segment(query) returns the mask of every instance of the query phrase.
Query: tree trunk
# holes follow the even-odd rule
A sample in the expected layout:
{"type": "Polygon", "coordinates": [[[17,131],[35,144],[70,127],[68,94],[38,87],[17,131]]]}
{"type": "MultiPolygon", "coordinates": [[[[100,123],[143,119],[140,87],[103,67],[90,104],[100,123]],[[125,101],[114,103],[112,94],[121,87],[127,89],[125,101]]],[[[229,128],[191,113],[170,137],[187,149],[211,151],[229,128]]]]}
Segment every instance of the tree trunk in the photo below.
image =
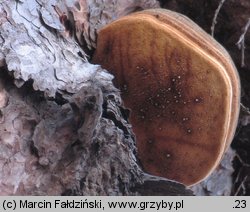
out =
{"type": "MultiPolygon", "coordinates": [[[[122,16],[138,10],[160,7],[160,2],[153,0],[71,0],[2,0],[0,4],[0,151],[0,195],[192,195],[192,192],[180,183],[144,173],[138,160],[134,134],[128,120],[128,111],[123,106],[119,91],[112,83],[113,76],[99,66],[88,62],[96,45],[96,36],[100,28],[110,22],[122,16]]],[[[207,181],[192,188],[197,195],[230,195],[232,184],[232,162],[235,153],[231,150],[218,170],[207,181]],[[219,186],[211,187],[211,182],[217,185],[225,183],[223,189],[219,186]]],[[[184,4],[180,1],[162,1],[161,6],[172,5],[172,9],[184,4]]]]}
{"type": "Polygon", "coordinates": [[[151,1],[122,1],[110,1],[105,3],[101,1],[72,1],[72,5],[68,5],[67,1],[46,0],[12,1],[0,2],[0,45],[1,77],[0,92],[1,122],[0,129],[0,168],[0,195],[137,195],[141,194],[150,195],[169,195],[192,194],[184,186],[176,182],[145,174],[141,169],[138,163],[134,138],[130,125],[126,120],[126,112],[122,107],[119,91],[112,84],[113,76],[99,66],[90,64],[87,59],[86,52],[90,53],[95,43],[96,30],[105,24],[120,16],[140,8],[147,8],[157,6],[157,2],[151,1]]]}

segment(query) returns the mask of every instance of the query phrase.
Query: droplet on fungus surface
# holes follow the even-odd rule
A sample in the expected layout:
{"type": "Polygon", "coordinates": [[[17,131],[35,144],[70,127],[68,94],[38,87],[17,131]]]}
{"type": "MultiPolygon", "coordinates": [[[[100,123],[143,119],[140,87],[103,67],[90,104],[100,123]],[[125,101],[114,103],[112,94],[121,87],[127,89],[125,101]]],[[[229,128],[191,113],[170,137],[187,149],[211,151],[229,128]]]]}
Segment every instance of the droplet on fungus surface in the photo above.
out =
{"type": "Polygon", "coordinates": [[[193,22],[184,16],[171,11],[160,9],[153,9],[139,12],[123,17],[106,26],[98,32],[97,48],[94,54],[93,62],[100,65],[115,75],[114,83],[122,91],[126,85],[127,92],[121,92],[125,107],[131,109],[130,119],[136,138],[136,143],[138,150],[138,156],[145,171],[149,173],[178,181],[189,186],[199,182],[209,175],[219,163],[224,152],[231,143],[237,123],[239,111],[240,97],[240,83],[236,68],[226,50],[211,37],[193,22]],[[154,142],[149,142],[152,138],[154,142]]]}

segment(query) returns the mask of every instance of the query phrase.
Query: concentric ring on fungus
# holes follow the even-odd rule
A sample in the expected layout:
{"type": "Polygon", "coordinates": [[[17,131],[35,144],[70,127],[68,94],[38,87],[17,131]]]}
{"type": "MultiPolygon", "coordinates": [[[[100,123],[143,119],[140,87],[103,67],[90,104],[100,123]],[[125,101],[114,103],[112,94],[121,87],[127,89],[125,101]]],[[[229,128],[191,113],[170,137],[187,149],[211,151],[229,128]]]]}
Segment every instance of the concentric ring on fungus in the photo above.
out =
{"type": "Polygon", "coordinates": [[[121,18],[106,26],[98,32],[97,48],[93,58],[93,62],[101,65],[115,76],[114,83],[120,89],[125,107],[131,109],[130,121],[136,136],[138,155],[144,170],[149,173],[178,181],[189,186],[199,182],[209,175],[218,165],[225,151],[232,141],[237,123],[240,105],[240,84],[237,71],[230,57],[224,48],[192,21],[177,13],[161,9],[153,9],[131,14],[121,18]]]}

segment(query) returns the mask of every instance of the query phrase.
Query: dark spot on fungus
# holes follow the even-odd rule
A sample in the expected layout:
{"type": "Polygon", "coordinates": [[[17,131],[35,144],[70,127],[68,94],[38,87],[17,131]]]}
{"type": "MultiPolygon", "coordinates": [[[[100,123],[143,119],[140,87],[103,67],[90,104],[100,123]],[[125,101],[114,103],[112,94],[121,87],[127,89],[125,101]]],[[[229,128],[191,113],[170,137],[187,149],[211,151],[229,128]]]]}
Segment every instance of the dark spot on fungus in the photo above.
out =
{"type": "Polygon", "coordinates": [[[100,64],[115,75],[114,83],[121,91],[125,107],[131,109],[130,121],[135,132],[139,158],[144,170],[152,174],[176,180],[188,185],[194,184],[202,180],[216,168],[224,152],[232,140],[235,130],[239,113],[240,91],[240,85],[238,75],[229,55],[218,43],[189,19],[174,12],[160,9],[147,10],[126,16],[108,25],[99,31],[97,43],[97,48],[92,61],[100,64]]]}

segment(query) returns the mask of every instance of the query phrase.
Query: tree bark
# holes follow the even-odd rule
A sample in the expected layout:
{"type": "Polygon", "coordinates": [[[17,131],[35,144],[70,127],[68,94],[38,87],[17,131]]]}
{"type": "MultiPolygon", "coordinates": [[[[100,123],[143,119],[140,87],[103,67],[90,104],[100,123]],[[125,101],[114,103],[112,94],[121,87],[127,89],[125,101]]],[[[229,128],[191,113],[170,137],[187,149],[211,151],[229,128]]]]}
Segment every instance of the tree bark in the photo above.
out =
{"type": "MultiPolygon", "coordinates": [[[[174,10],[183,13],[195,21],[210,34],[213,16],[221,1],[167,0],[97,0],[2,0],[0,4],[0,195],[193,195],[192,191],[197,195],[215,195],[246,194],[250,191],[249,184],[250,179],[249,162],[244,156],[250,153],[244,153],[242,159],[240,152],[229,150],[217,170],[207,179],[201,183],[188,189],[180,183],[144,173],[138,160],[134,134],[128,120],[129,112],[123,105],[119,90],[115,88],[112,82],[113,76],[106,70],[89,62],[96,45],[96,38],[99,29],[117,18],[139,10],[161,7],[174,10]],[[238,173],[236,179],[231,176],[234,171],[232,163],[236,155],[241,158],[244,170],[237,168],[238,173]],[[245,186],[246,190],[241,192],[241,187],[245,186]]],[[[233,147],[243,148],[248,147],[244,142],[247,138],[249,127],[249,85],[248,81],[250,64],[248,58],[250,57],[248,45],[250,33],[244,35],[245,47],[244,52],[245,62],[244,67],[240,67],[242,60],[240,51],[235,44],[240,37],[249,17],[250,5],[247,0],[229,1],[225,0],[221,7],[214,28],[214,35],[229,51],[238,67],[242,82],[243,94],[243,102],[247,107],[242,113],[239,124],[244,130],[235,138],[242,143],[233,143],[233,147]]]]}
{"type": "Polygon", "coordinates": [[[192,192],[179,183],[158,177],[145,174],[140,167],[136,155],[135,139],[130,125],[127,120],[127,112],[123,107],[119,92],[112,84],[113,76],[99,66],[90,64],[87,59],[95,45],[96,33],[101,26],[119,17],[135,10],[159,6],[157,2],[144,0],[138,1],[131,0],[126,2],[117,0],[109,1],[103,1],[23,0],[5,0],[0,2],[0,122],[0,195],[192,195],[192,192]]]}

